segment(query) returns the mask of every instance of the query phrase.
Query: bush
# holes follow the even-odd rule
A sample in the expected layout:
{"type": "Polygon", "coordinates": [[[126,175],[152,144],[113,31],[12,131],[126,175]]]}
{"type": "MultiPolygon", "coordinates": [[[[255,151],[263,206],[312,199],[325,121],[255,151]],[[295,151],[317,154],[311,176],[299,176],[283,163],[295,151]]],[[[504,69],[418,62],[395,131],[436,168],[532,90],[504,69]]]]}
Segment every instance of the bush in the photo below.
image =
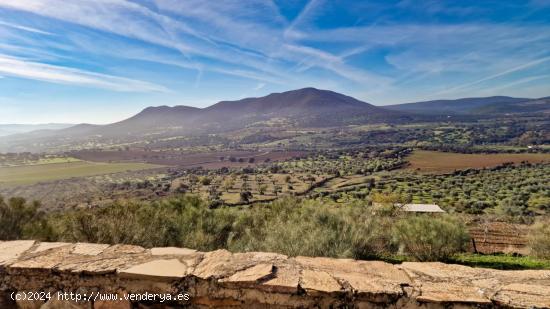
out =
{"type": "Polygon", "coordinates": [[[46,222],[44,214],[38,211],[40,204],[36,202],[29,204],[24,198],[11,198],[6,202],[1,195],[0,198],[0,240],[30,239],[49,240],[52,238],[50,225],[46,222]]]}
{"type": "Polygon", "coordinates": [[[127,201],[100,208],[73,210],[41,216],[36,210],[36,205],[29,205],[21,199],[10,200],[10,206],[0,199],[0,237],[7,239],[30,237],[55,241],[134,244],[146,247],[169,246],[185,247],[205,251],[209,251],[222,248],[238,252],[257,251],[276,252],[292,256],[300,255],[363,259],[388,259],[396,254],[400,245],[417,260],[429,260],[444,259],[463,248],[467,237],[463,226],[449,216],[438,218],[420,216],[401,219],[397,216],[383,215],[373,215],[362,202],[352,203],[345,206],[314,200],[303,200],[293,197],[284,198],[270,203],[245,207],[220,207],[214,210],[209,203],[195,196],[186,195],[179,198],[174,198],[152,203],[127,201]],[[43,222],[29,226],[28,222],[43,222]]]}
{"type": "Polygon", "coordinates": [[[292,256],[302,255],[307,256],[321,256],[362,259],[387,257],[393,253],[390,241],[392,236],[383,234],[390,227],[388,219],[370,216],[362,206],[341,207],[309,200],[302,201],[294,198],[285,198],[269,204],[243,211],[233,226],[232,236],[229,240],[228,248],[233,251],[257,251],[278,252],[292,256]]]}
{"type": "Polygon", "coordinates": [[[445,261],[455,254],[464,251],[469,240],[469,236],[463,223],[449,215],[434,217],[426,215],[414,215],[399,220],[395,226],[394,231],[394,240],[407,254],[420,261],[445,261]]]}
{"type": "Polygon", "coordinates": [[[531,250],[531,254],[539,258],[550,259],[550,220],[546,220],[535,224],[531,229],[529,235],[529,245],[531,250]]]}

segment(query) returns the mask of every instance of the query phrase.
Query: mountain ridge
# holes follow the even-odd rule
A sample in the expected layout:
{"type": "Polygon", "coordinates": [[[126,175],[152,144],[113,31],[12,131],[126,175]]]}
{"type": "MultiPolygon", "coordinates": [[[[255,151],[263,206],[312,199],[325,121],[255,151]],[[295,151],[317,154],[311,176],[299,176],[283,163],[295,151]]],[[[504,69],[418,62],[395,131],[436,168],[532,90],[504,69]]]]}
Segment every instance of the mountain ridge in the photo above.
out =
{"type": "Polygon", "coordinates": [[[104,126],[101,130],[104,134],[110,135],[109,131],[122,130],[128,133],[154,129],[179,127],[183,130],[212,130],[233,129],[238,127],[279,117],[310,119],[314,124],[316,118],[325,116],[329,114],[350,113],[368,113],[380,115],[385,113],[398,114],[395,112],[386,110],[348,96],[331,91],[312,88],[304,88],[280,93],[274,93],[261,97],[247,98],[231,101],[221,101],[204,108],[199,108],[182,105],[172,106],[158,106],[146,108],[134,116],[116,123],[104,126]]]}
{"type": "Polygon", "coordinates": [[[234,131],[252,127],[274,127],[282,129],[316,127],[333,127],[374,123],[404,123],[432,121],[449,121],[448,115],[457,115],[452,119],[505,115],[509,113],[521,113],[550,112],[550,98],[530,99],[499,96],[479,98],[464,98],[453,100],[438,100],[383,106],[377,106],[334,91],[323,90],[310,87],[262,96],[231,101],[221,101],[204,108],[198,108],[184,105],[168,106],[164,105],[147,107],[131,117],[114,123],[103,125],[81,124],[59,130],[47,130],[9,136],[0,139],[0,149],[26,149],[28,145],[38,145],[95,144],[114,144],[154,138],[158,139],[206,134],[215,134],[234,131]]]}
{"type": "Polygon", "coordinates": [[[416,113],[441,114],[447,113],[454,114],[475,114],[475,113],[483,110],[482,107],[489,105],[502,104],[511,105],[541,99],[523,98],[519,98],[504,96],[491,96],[487,97],[477,97],[453,99],[446,99],[415,102],[398,104],[385,106],[388,109],[398,111],[416,113]]]}

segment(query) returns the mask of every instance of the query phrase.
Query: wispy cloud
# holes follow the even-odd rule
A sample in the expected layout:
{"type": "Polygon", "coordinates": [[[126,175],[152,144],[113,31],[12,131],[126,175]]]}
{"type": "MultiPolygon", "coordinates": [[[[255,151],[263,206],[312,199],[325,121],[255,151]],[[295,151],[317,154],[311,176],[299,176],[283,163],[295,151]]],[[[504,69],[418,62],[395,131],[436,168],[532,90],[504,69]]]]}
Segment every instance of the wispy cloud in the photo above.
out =
{"type": "Polygon", "coordinates": [[[525,63],[488,76],[476,80],[453,87],[434,93],[433,96],[436,96],[454,92],[485,82],[507,75],[513,73],[524,70],[533,66],[541,64],[545,62],[550,61],[550,56],[542,58],[536,60],[525,63]]]}
{"type": "Polygon", "coordinates": [[[55,34],[45,31],[30,27],[20,25],[6,22],[0,20],[0,26],[4,26],[20,30],[23,30],[29,32],[41,34],[46,35],[53,35],[55,34]]]}
{"type": "Polygon", "coordinates": [[[125,92],[167,92],[169,90],[163,86],[147,82],[104,74],[89,72],[76,69],[27,61],[20,59],[0,54],[0,73],[6,75],[55,83],[92,87],[125,92]]]}
{"type": "Polygon", "coordinates": [[[256,87],[253,88],[254,91],[256,91],[260,90],[266,86],[266,84],[264,83],[258,83],[256,87]]]}
{"type": "Polygon", "coordinates": [[[297,28],[302,25],[305,24],[309,25],[312,17],[313,18],[315,10],[319,9],[322,4],[323,0],[310,0],[304,7],[298,15],[288,26],[284,31],[284,35],[286,38],[297,39],[302,38],[299,31],[296,31],[297,28]]]}
{"type": "MultiPolygon", "coordinates": [[[[309,67],[314,66],[333,72],[354,82],[369,82],[362,77],[373,79],[376,74],[367,72],[358,68],[350,69],[335,61],[326,62],[328,53],[324,52],[312,53],[312,48],[292,43],[298,48],[287,48],[284,30],[287,25],[285,19],[278,15],[277,8],[272,2],[252,1],[244,5],[239,1],[216,2],[159,0],[154,1],[161,13],[155,12],[148,8],[135,3],[122,0],[105,0],[91,1],[77,0],[70,2],[55,0],[31,0],[25,1],[5,0],[0,5],[86,26],[167,47],[180,51],[187,61],[198,61],[197,58],[207,58],[256,71],[255,75],[271,75],[271,78],[289,77],[281,62],[307,62],[309,67]],[[263,9],[271,11],[275,17],[267,21],[263,9]],[[192,21],[195,27],[188,25],[192,21]]],[[[307,21],[307,16],[318,4],[318,0],[312,0],[295,21],[294,25],[301,24],[307,21]]],[[[224,72],[239,72],[244,70],[230,70],[223,68],[224,72]]],[[[209,70],[209,66],[203,66],[204,70],[209,70]]],[[[219,72],[223,70],[213,69],[219,72]]]]}
{"type": "MultiPolygon", "coordinates": [[[[19,23],[21,16],[5,18],[10,24],[0,25],[0,35],[4,46],[0,45],[0,52],[27,62],[61,64],[66,60],[68,67],[81,69],[82,73],[111,72],[110,66],[123,67],[130,63],[139,80],[150,74],[155,82],[162,78],[192,92],[212,82],[229,81],[239,85],[238,93],[255,89],[254,85],[266,85],[254,91],[270,91],[307,85],[332,87],[338,91],[361,94],[361,99],[377,103],[411,97],[434,95],[456,96],[472,89],[481,93],[479,86],[493,87],[489,82],[507,76],[502,82],[512,83],[542,73],[535,72],[537,61],[544,58],[550,44],[550,25],[546,22],[522,23],[519,15],[509,20],[485,18],[484,14],[493,9],[474,2],[451,3],[432,0],[419,4],[406,0],[398,4],[381,1],[350,1],[340,5],[321,0],[310,0],[301,5],[293,4],[290,15],[285,2],[257,0],[242,1],[162,0],[133,1],[127,0],[0,0],[0,13],[36,17],[38,22],[19,23]],[[34,35],[44,31],[34,25],[52,25],[48,32],[64,34],[53,38],[34,35]],[[53,46],[57,43],[70,46],[53,46]],[[473,19],[471,15],[484,17],[473,19]]],[[[533,0],[531,4],[502,4],[494,7],[525,6],[530,13],[534,6],[544,6],[545,1],[533,0]]]]}
{"type": "Polygon", "coordinates": [[[501,85],[495,87],[485,88],[481,91],[486,95],[492,95],[501,94],[503,90],[509,89],[521,85],[527,84],[532,82],[546,79],[550,79],[550,74],[543,74],[545,75],[540,75],[523,78],[516,80],[512,82],[501,85]]]}

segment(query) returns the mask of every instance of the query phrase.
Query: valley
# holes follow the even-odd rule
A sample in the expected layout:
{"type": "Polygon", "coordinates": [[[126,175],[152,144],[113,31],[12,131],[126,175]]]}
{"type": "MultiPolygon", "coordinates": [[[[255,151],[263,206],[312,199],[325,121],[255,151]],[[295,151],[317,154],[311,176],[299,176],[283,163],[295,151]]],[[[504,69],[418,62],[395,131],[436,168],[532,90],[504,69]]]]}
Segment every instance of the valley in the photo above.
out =
{"type": "Polygon", "coordinates": [[[0,0],[0,309],[141,309],[270,308],[517,309],[550,308],[550,15],[550,0],[509,1],[309,0],[276,1],[124,0],[0,0]]]}
{"type": "MultiPolygon", "coordinates": [[[[402,204],[437,204],[446,213],[434,222],[472,235],[477,244],[476,249],[463,245],[451,259],[464,264],[486,263],[483,257],[471,253],[536,255],[530,240],[534,230],[550,215],[550,118],[543,113],[494,114],[455,112],[449,117],[448,101],[437,115],[424,116],[408,111],[412,105],[379,108],[336,93],[308,88],[285,93],[216,104],[209,108],[165,107],[147,108],[132,118],[108,125],[79,125],[54,131],[39,131],[0,138],[0,144],[7,151],[0,155],[0,193],[6,206],[31,207],[45,215],[37,226],[27,227],[21,232],[52,240],[125,243],[141,245],[175,245],[207,250],[217,249],[274,251],[294,255],[315,255],[396,261],[412,258],[399,250],[399,241],[407,232],[398,228],[411,229],[433,223],[412,223],[423,215],[406,215],[399,210],[402,204]],[[131,236],[118,229],[100,232],[87,223],[109,226],[115,216],[123,216],[144,233],[131,236]],[[297,240],[296,235],[306,224],[315,240],[297,240]],[[512,226],[519,231],[508,235],[508,245],[498,244],[500,235],[512,226]],[[167,228],[180,232],[148,235],[151,226],[162,232],[167,228]],[[338,236],[342,229],[356,235],[357,239],[338,236]],[[328,246],[336,241],[341,247],[328,246]]],[[[494,267],[516,268],[532,261],[504,257],[493,262],[494,267]]],[[[476,110],[498,101],[492,99],[457,100],[456,105],[471,101],[476,110]]],[[[527,100],[506,98],[503,102],[513,104],[527,100]]]]}

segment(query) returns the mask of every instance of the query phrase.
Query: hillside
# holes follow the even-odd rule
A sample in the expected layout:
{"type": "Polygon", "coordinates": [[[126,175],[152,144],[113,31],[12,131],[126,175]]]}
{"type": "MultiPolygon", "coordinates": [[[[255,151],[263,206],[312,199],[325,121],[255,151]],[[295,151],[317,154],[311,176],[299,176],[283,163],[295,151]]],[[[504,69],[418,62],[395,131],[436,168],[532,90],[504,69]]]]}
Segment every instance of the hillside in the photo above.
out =
{"type": "Polygon", "coordinates": [[[362,124],[375,121],[401,121],[407,118],[403,113],[384,109],[335,92],[310,88],[305,88],[286,92],[269,94],[263,97],[242,99],[235,101],[222,101],[203,109],[186,106],[169,107],[165,106],[149,107],[132,117],[116,123],[105,125],[95,125],[83,124],[57,131],[40,131],[29,134],[19,134],[0,140],[0,149],[26,150],[28,145],[33,145],[32,151],[57,144],[92,143],[97,145],[129,142],[153,136],[159,138],[196,134],[227,132],[253,126],[268,126],[273,125],[289,127],[321,127],[354,124],[362,124]]]}
{"type": "MultiPolygon", "coordinates": [[[[233,101],[222,101],[203,109],[185,106],[167,107],[169,106],[149,107],[131,118],[97,129],[102,135],[139,134],[149,131],[162,129],[188,132],[229,130],[242,128],[255,123],[283,118],[301,125],[323,126],[327,125],[327,116],[343,115],[349,119],[352,115],[375,116],[389,116],[397,113],[392,111],[388,111],[345,95],[330,91],[311,88],[305,88],[281,93],[274,93],[263,97],[249,98],[233,101]]],[[[331,123],[340,124],[347,120],[342,118],[331,123]]]]}
{"type": "Polygon", "coordinates": [[[537,99],[518,102],[500,103],[495,103],[482,106],[472,110],[471,112],[477,114],[506,114],[529,113],[550,113],[550,97],[543,98],[537,99]]]}
{"type": "MultiPolygon", "coordinates": [[[[502,96],[491,96],[493,97],[471,98],[466,98],[451,100],[438,100],[408,103],[386,106],[387,109],[398,111],[425,114],[474,114],[484,112],[484,107],[491,106],[513,106],[516,104],[532,100],[525,98],[517,98],[502,96]]],[[[499,108],[498,112],[506,112],[506,108],[499,108]]]]}
{"type": "Polygon", "coordinates": [[[190,124],[200,113],[202,109],[186,106],[176,106],[172,107],[166,106],[160,106],[156,107],[149,107],[132,117],[122,121],[115,123],[99,127],[94,132],[106,136],[133,135],[146,134],[160,130],[188,128],[190,124]]]}
{"type": "MultiPolygon", "coordinates": [[[[549,111],[550,98],[534,99],[513,98],[500,96],[484,98],[467,98],[455,100],[440,100],[379,107],[336,92],[311,88],[304,88],[280,93],[273,93],[263,97],[249,98],[233,101],[222,101],[203,109],[186,106],[168,106],[148,107],[134,116],[116,123],[105,125],[82,124],[59,130],[42,130],[0,138],[0,151],[42,151],[46,149],[73,149],[101,147],[112,145],[139,144],[153,144],[159,141],[166,141],[176,138],[185,140],[212,135],[220,142],[229,142],[222,135],[245,130],[250,130],[246,135],[253,137],[266,130],[286,130],[298,128],[320,128],[379,123],[394,124],[446,120],[449,114],[456,115],[455,120],[497,116],[519,113],[537,113],[549,111]]],[[[264,135],[268,140],[273,139],[271,135],[264,135]]]]}
{"type": "Polygon", "coordinates": [[[248,98],[236,101],[223,101],[204,109],[199,120],[203,127],[208,127],[213,124],[218,124],[217,129],[234,129],[255,123],[284,118],[297,126],[307,126],[320,127],[358,122],[362,123],[374,118],[381,119],[387,119],[398,116],[399,114],[358,100],[349,96],[330,91],[311,88],[306,88],[280,93],[274,93],[260,98],[248,98]]]}

